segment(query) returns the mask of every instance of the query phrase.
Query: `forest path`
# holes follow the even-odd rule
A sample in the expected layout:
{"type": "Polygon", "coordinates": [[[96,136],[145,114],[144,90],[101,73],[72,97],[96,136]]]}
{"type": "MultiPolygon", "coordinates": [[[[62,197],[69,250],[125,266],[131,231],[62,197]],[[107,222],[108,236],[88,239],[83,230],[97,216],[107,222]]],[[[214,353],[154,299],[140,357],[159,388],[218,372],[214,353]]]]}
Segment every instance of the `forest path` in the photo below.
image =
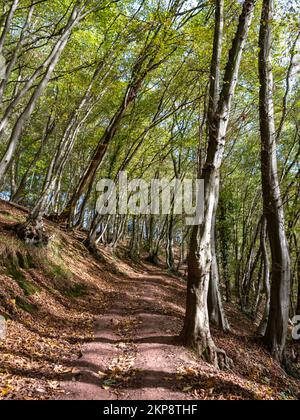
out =
{"type": "Polygon", "coordinates": [[[177,343],[178,334],[182,326],[183,312],[183,305],[185,297],[185,283],[181,280],[153,267],[147,267],[147,271],[142,273],[135,272],[118,279],[117,291],[112,300],[112,304],[104,316],[99,317],[97,321],[94,341],[83,346],[83,358],[74,362],[74,368],[81,372],[77,378],[63,384],[67,400],[149,400],[153,399],[166,400],[183,400],[189,397],[179,386],[177,380],[178,370],[183,365],[196,363],[191,353],[177,343]]]}

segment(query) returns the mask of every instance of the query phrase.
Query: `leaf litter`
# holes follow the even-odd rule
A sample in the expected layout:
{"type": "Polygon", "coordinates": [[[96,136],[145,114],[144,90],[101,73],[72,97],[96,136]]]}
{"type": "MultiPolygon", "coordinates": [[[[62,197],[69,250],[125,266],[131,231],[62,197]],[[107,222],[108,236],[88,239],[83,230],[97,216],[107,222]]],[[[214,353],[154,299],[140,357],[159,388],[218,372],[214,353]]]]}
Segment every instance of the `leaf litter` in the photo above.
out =
{"type": "MultiPolygon", "coordinates": [[[[0,399],[42,400],[58,398],[65,392],[60,383],[67,378],[75,380],[81,373],[73,367],[73,361],[82,356],[82,344],[92,340],[96,318],[106,311],[107,306],[113,304],[116,294],[127,280],[126,276],[135,275],[142,278],[149,275],[150,269],[145,266],[133,268],[123,260],[114,258],[103,250],[107,263],[99,263],[92,258],[82,244],[85,235],[78,232],[73,236],[49,225],[56,239],[55,248],[48,250],[44,256],[35,254],[31,256],[35,263],[32,267],[20,270],[20,278],[38,291],[30,295],[26,294],[22,284],[5,271],[5,258],[0,267],[1,288],[0,293],[0,314],[7,319],[7,337],[0,342],[0,399]],[[111,261],[122,268],[123,275],[111,273],[111,261]],[[47,265],[41,259],[47,260],[47,265]]],[[[249,319],[240,313],[234,305],[226,305],[226,310],[233,329],[229,335],[213,329],[216,342],[234,361],[233,371],[221,372],[190,355],[191,364],[183,360],[174,375],[170,372],[165,374],[165,383],[170,383],[189,399],[284,399],[299,399],[300,389],[299,381],[287,375],[254,338],[255,327],[249,319]]],[[[108,390],[131,387],[141,370],[137,368],[138,348],[134,339],[141,322],[136,316],[129,316],[124,320],[112,320],[112,326],[120,340],[115,346],[119,353],[108,362],[106,370],[98,372],[99,385],[108,390]]],[[[174,287],[175,280],[166,274],[159,274],[155,295],[155,301],[151,302],[153,313],[159,313],[172,320],[161,334],[179,334],[184,314],[185,294],[174,287]],[[162,280],[164,288],[159,287],[162,280]]],[[[5,230],[9,222],[0,217],[0,256],[16,250],[29,253],[5,230]]],[[[15,220],[24,219],[24,213],[10,208],[9,204],[2,204],[13,216],[15,220]]],[[[141,296],[136,297],[137,301],[147,294],[147,283],[143,282],[141,296]]],[[[173,354],[164,354],[165,358],[173,359],[173,354]]],[[[156,330],[163,329],[159,324],[156,330]]],[[[132,390],[132,399],[136,395],[132,390]]]]}

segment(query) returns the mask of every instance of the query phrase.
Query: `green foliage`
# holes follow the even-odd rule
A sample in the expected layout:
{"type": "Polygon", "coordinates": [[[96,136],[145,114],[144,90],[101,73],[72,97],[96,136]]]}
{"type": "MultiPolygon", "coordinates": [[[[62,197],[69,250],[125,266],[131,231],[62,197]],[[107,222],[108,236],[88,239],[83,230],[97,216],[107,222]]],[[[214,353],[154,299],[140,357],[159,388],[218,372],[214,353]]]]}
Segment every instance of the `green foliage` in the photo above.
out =
{"type": "Polygon", "coordinates": [[[17,297],[16,300],[16,305],[21,309],[24,311],[29,313],[30,314],[34,314],[38,309],[35,305],[30,303],[31,302],[26,301],[19,297],[17,297]]]}
{"type": "Polygon", "coordinates": [[[55,281],[62,281],[69,280],[72,278],[72,274],[70,270],[62,263],[61,264],[57,264],[52,261],[48,259],[44,259],[43,261],[42,259],[42,268],[46,276],[47,276],[55,281]]]}
{"type": "Polygon", "coordinates": [[[11,277],[17,282],[19,286],[24,292],[25,296],[31,296],[37,293],[39,293],[40,289],[37,286],[30,282],[26,280],[26,277],[22,271],[17,267],[13,265],[9,265],[11,266],[8,266],[5,274],[11,277]]]}
{"type": "Polygon", "coordinates": [[[77,283],[68,289],[64,291],[65,296],[73,298],[78,298],[86,296],[88,292],[87,286],[85,284],[77,283]]]}

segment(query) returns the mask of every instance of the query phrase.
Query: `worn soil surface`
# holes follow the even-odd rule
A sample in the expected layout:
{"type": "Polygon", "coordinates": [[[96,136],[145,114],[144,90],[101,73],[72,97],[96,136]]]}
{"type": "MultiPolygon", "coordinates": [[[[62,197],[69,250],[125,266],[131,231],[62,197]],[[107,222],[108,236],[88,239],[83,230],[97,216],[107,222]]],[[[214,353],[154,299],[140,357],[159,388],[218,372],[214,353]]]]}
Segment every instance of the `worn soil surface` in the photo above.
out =
{"type": "Polygon", "coordinates": [[[187,364],[196,364],[193,354],[178,344],[178,335],[182,322],[182,308],[179,303],[185,294],[185,285],[183,281],[177,278],[168,276],[158,269],[148,267],[145,273],[119,279],[119,287],[120,291],[116,293],[114,300],[104,316],[98,318],[95,329],[95,340],[83,347],[83,357],[74,365],[81,373],[78,380],[67,382],[64,386],[69,399],[146,400],[156,399],[167,400],[184,400],[189,397],[182,389],[178,380],[179,370],[187,364]]]}

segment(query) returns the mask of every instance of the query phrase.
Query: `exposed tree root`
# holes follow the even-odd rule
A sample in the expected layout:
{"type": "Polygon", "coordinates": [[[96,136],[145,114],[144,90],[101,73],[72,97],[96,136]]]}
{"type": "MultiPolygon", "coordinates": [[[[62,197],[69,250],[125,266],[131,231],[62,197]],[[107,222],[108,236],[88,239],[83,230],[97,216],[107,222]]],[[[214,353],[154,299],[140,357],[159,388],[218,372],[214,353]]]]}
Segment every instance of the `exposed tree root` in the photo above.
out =
{"type": "Polygon", "coordinates": [[[101,254],[98,249],[96,245],[91,243],[91,242],[88,237],[84,242],[84,244],[85,246],[94,257],[97,260],[101,263],[105,263],[106,261],[104,257],[101,254]]]}
{"type": "Polygon", "coordinates": [[[232,359],[227,356],[226,352],[222,349],[215,347],[215,355],[218,367],[222,370],[230,370],[234,367],[234,363],[232,359]]]}
{"type": "Polygon", "coordinates": [[[153,265],[158,266],[159,266],[160,262],[159,258],[155,255],[150,255],[146,258],[146,262],[148,262],[153,265]]]}
{"type": "Polygon", "coordinates": [[[205,344],[199,339],[193,346],[199,356],[209,363],[213,365],[216,369],[225,370],[229,370],[233,368],[233,361],[229,358],[224,350],[218,348],[211,339],[205,344]]]}
{"type": "Polygon", "coordinates": [[[206,335],[203,337],[199,335],[198,338],[192,337],[183,330],[183,331],[180,337],[180,340],[185,346],[193,349],[199,357],[203,358],[205,361],[213,365],[216,369],[225,370],[231,370],[234,365],[233,359],[229,358],[224,350],[218,348],[211,337],[207,337],[206,335]]]}
{"type": "Polygon", "coordinates": [[[47,246],[53,237],[47,233],[44,227],[42,220],[33,222],[29,221],[23,224],[19,224],[15,225],[12,229],[16,232],[17,236],[27,244],[37,246],[47,246]]]}

